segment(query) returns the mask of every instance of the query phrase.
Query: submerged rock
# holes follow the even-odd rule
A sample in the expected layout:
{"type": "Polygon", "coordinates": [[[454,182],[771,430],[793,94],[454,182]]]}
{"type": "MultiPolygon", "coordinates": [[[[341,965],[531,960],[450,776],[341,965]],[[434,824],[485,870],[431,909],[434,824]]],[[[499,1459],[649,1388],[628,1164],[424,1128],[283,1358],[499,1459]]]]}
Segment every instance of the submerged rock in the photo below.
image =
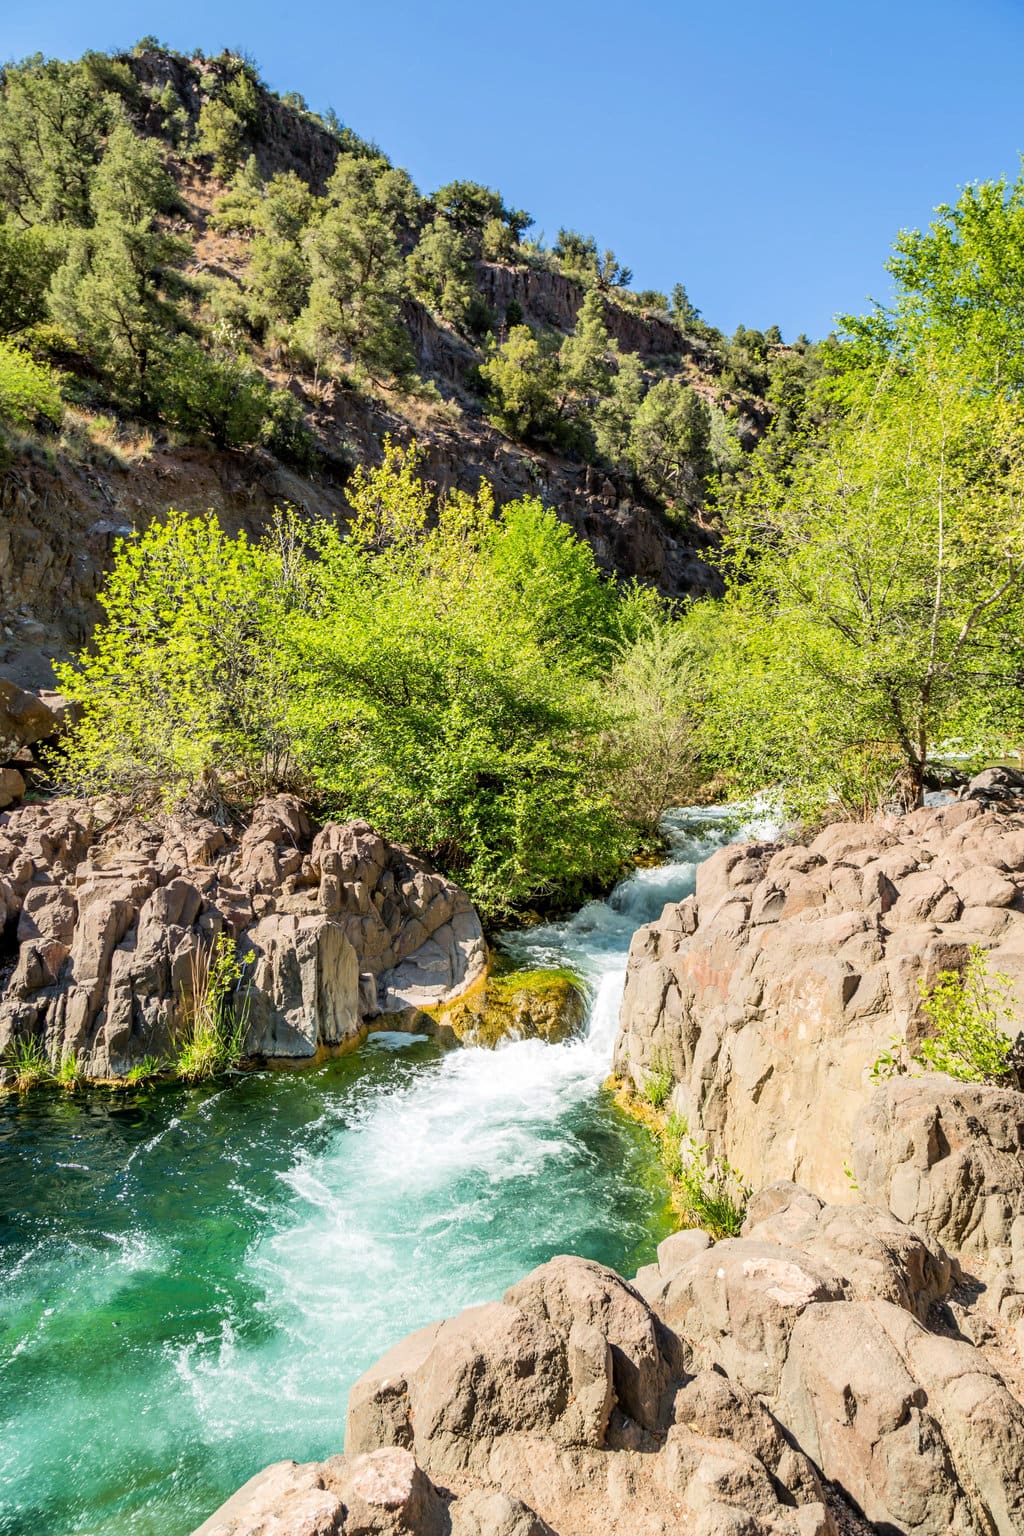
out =
{"type": "Polygon", "coordinates": [[[236,830],[196,814],[120,819],[112,807],[89,801],[57,801],[0,815],[0,927],[13,947],[11,973],[0,995],[0,1052],[15,1038],[37,1038],[53,1062],[73,1050],[85,1075],[120,1076],[146,1057],[172,1056],[187,1027],[197,965],[223,931],[233,940],[244,971],[238,997],[246,1018],[244,1054],[274,1060],[308,1061],[321,1049],[352,1047],[386,1010],[410,1029],[423,1002],[441,1004],[484,974],[487,951],[478,917],[464,892],[402,847],[389,843],[364,822],[331,823],[316,831],[301,801],[284,794],[260,802],[247,826],[236,830]],[[414,995],[404,985],[411,970],[421,978],[414,995]]]}
{"type": "Polygon", "coordinates": [[[505,1040],[539,1039],[554,1045],[582,1032],[586,1018],[586,998],[581,983],[570,971],[555,969],[535,969],[487,975],[453,999],[430,1011],[433,1027],[442,1038],[455,1038],[460,1044],[493,1047],[505,1040]]]}

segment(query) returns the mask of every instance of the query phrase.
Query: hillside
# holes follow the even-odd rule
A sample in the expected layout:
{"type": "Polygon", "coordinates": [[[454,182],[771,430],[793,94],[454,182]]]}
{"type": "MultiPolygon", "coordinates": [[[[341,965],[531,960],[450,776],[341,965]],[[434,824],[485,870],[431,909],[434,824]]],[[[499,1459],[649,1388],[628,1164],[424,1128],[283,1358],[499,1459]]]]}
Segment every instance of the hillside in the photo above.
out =
{"type": "Polygon", "coordinates": [[[459,181],[425,198],[376,146],[263,85],[253,64],[233,55],[181,57],[148,40],[123,56],[90,55],[72,65],[37,58],[4,70],[0,97],[0,357],[0,670],[27,687],[49,682],[49,658],[83,642],[97,616],[96,591],[118,535],[174,507],[217,511],[228,528],[259,534],[276,506],[288,503],[313,518],[346,518],[345,483],[357,463],[379,463],[385,436],[420,444],[424,477],[441,493],[490,481],[498,504],[536,494],[592,545],[601,565],[675,596],[718,590],[719,578],[703,558],[716,536],[708,485],[715,473],[735,474],[780,407],[793,418],[816,360],[811,346],[783,347],[778,333],[738,332],[731,342],[701,320],[680,286],[673,296],[631,292],[629,271],[591,239],[563,229],[551,251],[528,240],[529,218],[490,189],[459,181]]]}

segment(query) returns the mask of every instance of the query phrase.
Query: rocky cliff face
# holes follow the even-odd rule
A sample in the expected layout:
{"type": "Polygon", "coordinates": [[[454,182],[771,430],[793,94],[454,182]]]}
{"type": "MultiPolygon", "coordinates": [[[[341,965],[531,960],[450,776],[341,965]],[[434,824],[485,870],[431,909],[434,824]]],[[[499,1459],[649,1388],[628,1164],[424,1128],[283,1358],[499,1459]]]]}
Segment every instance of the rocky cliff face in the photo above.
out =
{"type": "Polygon", "coordinates": [[[480,923],[464,892],[402,848],[388,843],[364,823],[329,824],[316,831],[299,800],[283,795],[260,803],[246,828],[233,830],[198,815],[122,820],[113,809],[81,800],[25,807],[0,817],[0,1052],[14,1039],[38,1039],[53,1062],[74,1050],[86,1075],[119,1077],[146,1056],[172,1057],[187,1028],[197,960],[208,954],[219,932],[231,935],[244,966],[238,1001],[247,1009],[246,1055],[272,1059],[309,1060],[322,1047],[351,1047],[383,1013],[399,1026],[421,1007],[440,1005],[484,974],[487,956],[480,923]]]}
{"type": "Polygon", "coordinates": [[[963,964],[972,943],[991,951],[991,968],[1010,974],[1024,999],[1024,814],[1019,807],[999,807],[968,800],[889,821],[830,825],[806,847],[758,843],[727,846],[699,868],[695,897],[666,908],[660,920],[635,934],[631,948],[615,1068],[641,1087],[652,1065],[669,1066],[674,1080],[673,1105],[758,1187],[781,1177],[805,1180],[831,1198],[846,1198],[850,1133],[870,1090],[868,1072],[893,1035],[915,1047],[924,1032],[917,981],[963,964]]]}

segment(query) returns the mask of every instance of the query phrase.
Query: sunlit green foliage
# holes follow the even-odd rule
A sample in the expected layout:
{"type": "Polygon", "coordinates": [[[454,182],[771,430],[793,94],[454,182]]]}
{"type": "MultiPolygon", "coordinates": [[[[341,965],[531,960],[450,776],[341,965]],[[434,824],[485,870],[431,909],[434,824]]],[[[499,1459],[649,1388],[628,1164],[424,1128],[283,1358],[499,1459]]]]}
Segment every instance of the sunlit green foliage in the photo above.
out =
{"type": "Polygon", "coordinates": [[[648,748],[655,725],[640,718],[646,711],[665,722],[677,706],[661,700],[653,673],[651,627],[665,622],[653,597],[615,587],[600,576],[589,548],[537,501],[515,502],[496,517],[490,492],[451,495],[438,507],[418,477],[416,455],[388,444],[383,467],[353,477],[351,535],[287,521],[262,545],[227,537],[213,520],[176,515],[121,545],[102,598],[107,617],[86,653],[61,672],[61,684],[84,708],[68,742],[64,774],[76,785],[175,798],[215,778],[224,794],[243,801],[271,783],[300,787],[332,815],[367,817],[383,832],[422,850],[459,878],[485,910],[496,913],[542,897],[567,898],[616,874],[641,833],[649,833],[657,788],[645,777],[633,796],[625,759],[648,748]],[[648,660],[631,669],[627,658],[642,634],[648,660]],[[620,701],[609,676],[632,680],[620,701]]]}
{"type": "Polygon", "coordinates": [[[63,406],[58,378],[50,368],[38,363],[26,351],[0,339],[0,422],[22,427],[44,425],[59,426],[63,412],[63,406]]]}
{"type": "Polygon", "coordinates": [[[730,587],[723,606],[702,605],[687,622],[709,647],[702,731],[711,757],[748,790],[778,783],[794,810],[819,809],[833,795],[850,807],[872,807],[891,797],[916,802],[930,757],[944,740],[966,740],[978,747],[995,697],[1003,718],[1016,716],[1024,574],[1024,417],[1015,398],[985,399],[947,367],[930,367],[925,360],[911,372],[889,367],[846,377],[844,415],[783,474],[763,463],[730,513],[730,587]]]}
{"type": "Polygon", "coordinates": [[[711,423],[707,405],[693,389],[677,379],[663,379],[652,386],[639,405],[630,424],[626,455],[639,480],[651,494],[683,508],[697,505],[702,498],[705,479],[711,468],[710,447],[711,423]]]}
{"type": "Polygon", "coordinates": [[[494,346],[479,371],[490,393],[490,419],[511,436],[525,441],[542,440],[554,430],[557,419],[557,393],[559,381],[558,357],[554,349],[536,336],[525,324],[511,327],[505,341],[494,346]]]}
{"type": "Polygon", "coordinates": [[[63,239],[58,232],[41,225],[19,226],[12,217],[0,222],[0,335],[12,335],[45,319],[48,313],[47,293],[51,279],[63,256],[63,239]]]}
{"type": "Polygon", "coordinates": [[[982,1082],[1004,1079],[1009,1071],[1014,1042],[1009,1030],[1016,1024],[1015,1034],[1021,1033],[1009,977],[1000,973],[989,975],[985,952],[975,945],[963,972],[942,971],[932,985],[919,981],[923,1012],[935,1032],[920,1043],[916,1058],[929,1067],[963,1081],[982,1082]]]}

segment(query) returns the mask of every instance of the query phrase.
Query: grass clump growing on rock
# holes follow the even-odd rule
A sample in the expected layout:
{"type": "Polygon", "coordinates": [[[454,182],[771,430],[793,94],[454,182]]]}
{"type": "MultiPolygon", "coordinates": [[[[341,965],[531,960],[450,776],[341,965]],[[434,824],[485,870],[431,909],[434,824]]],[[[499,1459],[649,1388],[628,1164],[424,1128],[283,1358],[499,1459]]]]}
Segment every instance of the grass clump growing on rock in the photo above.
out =
{"type": "Polygon", "coordinates": [[[67,1092],[72,1092],[81,1087],[85,1079],[85,1073],[79,1053],[73,1049],[65,1049],[53,1074],[54,1082],[67,1092]]]}
{"type": "Polygon", "coordinates": [[[179,1049],[176,1065],[177,1075],[187,1082],[198,1082],[237,1067],[242,1058],[248,1022],[248,1000],[239,1005],[233,998],[243,973],[233,943],[226,933],[220,932],[209,949],[200,951],[193,957],[190,996],[187,1006],[188,1031],[179,1049]]]}
{"type": "Polygon", "coordinates": [[[129,1088],[141,1086],[149,1083],[161,1076],[166,1069],[166,1064],[154,1055],[147,1055],[140,1061],[134,1064],[122,1078],[118,1079],[118,1086],[129,1088]]]}
{"type": "Polygon", "coordinates": [[[2,1064],[12,1074],[14,1088],[19,1092],[25,1092],[49,1079],[51,1075],[51,1065],[44,1049],[37,1039],[30,1037],[13,1039],[4,1053],[2,1064]]]}
{"type": "Polygon", "coordinates": [[[661,1109],[667,1102],[674,1085],[674,1080],[667,1054],[660,1052],[654,1052],[649,1065],[645,1070],[642,1091],[643,1098],[655,1109],[661,1109]]]}
{"type": "Polygon", "coordinates": [[[616,1101],[625,1112],[646,1127],[652,1136],[671,1191],[672,1203],[681,1227],[704,1230],[715,1240],[738,1236],[742,1228],[751,1192],[741,1173],[724,1159],[710,1154],[708,1146],[691,1136],[687,1119],[674,1112],[666,1114],[662,1108],[654,1106],[646,1095],[634,1092],[627,1084],[613,1079],[610,1084],[616,1091],[616,1101]]]}
{"type": "Polygon", "coordinates": [[[751,1191],[739,1172],[723,1158],[710,1155],[706,1144],[697,1141],[685,1131],[678,1141],[678,1172],[674,1181],[678,1194],[685,1225],[704,1230],[715,1240],[738,1237],[742,1228],[751,1191]]]}

